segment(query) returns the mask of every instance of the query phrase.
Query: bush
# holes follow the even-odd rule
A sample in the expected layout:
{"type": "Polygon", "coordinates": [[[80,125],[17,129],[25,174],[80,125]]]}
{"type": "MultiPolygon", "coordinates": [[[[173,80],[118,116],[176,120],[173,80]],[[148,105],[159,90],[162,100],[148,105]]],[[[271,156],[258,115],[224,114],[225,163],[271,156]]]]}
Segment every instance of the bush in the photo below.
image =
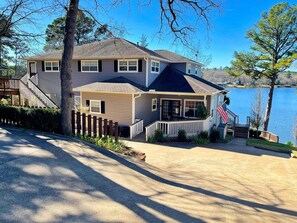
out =
{"type": "Polygon", "coordinates": [[[259,138],[259,137],[261,133],[261,131],[256,132],[258,131],[255,129],[250,129],[249,132],[249,137],[252,138],[259,138]]]}
{"type": "Polygon", "coordinates": [[[178,132],[178,137],[177,138],[179,142],[187,142],[188,140],[186,135],[186,131],[184,129],[180,129],[178,132]]]}
{"type": "Polygon", "coordinates": [[[200,104],[197,106],[196,115],[196,117],[198,117],[202,119],[206,119],[207,118],[209,114],[207,109],[204,105],[200,104]]]}
{"type": "Polygon", "coordinates": [[[294,147],[294,143],[290,141],[289,141],[285,143],[287,144],[286,145],[293,147],[294,147]]]}
{"type": "Polygon", "coordinates": [[[156,129],[154,135],[154,140],[157,142],[164,142],[165,140],[163,132],[161,129],[156,129]]]}
{"type": "Polygon", "coordinates": [[[42,131],[57,133],[61,133],[61,115],[60,110],[48,108],[44,109],[38,108],[12,107],[14,106],[0,106],[0,118],[2,122],[5,120],[17,126],[24,128],[32,129],[42,131]]]}
{"type": "Polygon", "coordinates": [[[202,131],[198,134],[198,138],[204,139],[208,139],[209,138],[208,133],[208,131],[202,131]]]}
{"type": "Polygon", "coordinates": [[[198,144],[208,144],[209,142],[210,141],[206,138],[200,138],[199,136],[195,136],[191,138],[191,142],[198,144]]]}
{"type": "Polygon", "coordinates": [[[214,129],[213,129],[210,134],[210,142],[218,142],[218,141],[220,138],[220,134],[218,130],[214,129]]]}

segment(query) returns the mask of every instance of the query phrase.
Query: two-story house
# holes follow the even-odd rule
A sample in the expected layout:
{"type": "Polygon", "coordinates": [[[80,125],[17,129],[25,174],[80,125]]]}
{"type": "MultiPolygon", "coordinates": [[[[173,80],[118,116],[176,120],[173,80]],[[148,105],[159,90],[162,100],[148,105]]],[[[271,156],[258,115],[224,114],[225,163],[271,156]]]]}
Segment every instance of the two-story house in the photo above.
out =
{"type": "MultiPolygon", "coordinates": [[[[121,38],[117,38],[76,46],[75,45],[72,64],[72,79],[75,95],[75,106],[86,110],[91,114],[116,121],[121,125],[130,126],[132,136],[139,134],[145,125],[147,136],[151,136],[156,128],[161,128],[166,135],[176,136],[179,129],[185,129],[188,134],[197,134],[197,131],[209,130],[211,126],[219,124],[219,117],[216,111],[217,106],[221,103],[226,92],[223,88],[201,78],[201,68],[202,64],[166,50],[150,50],[121,38]],[[209,113],[209,117],[202,120],[197,114],[197,108],[199,104],[205,105],[209,113]]],[[[39,92],[43,92],[46,96],[45,100],[52,104],[60,105],[61,92],[60,81],[60,63],[63,52],[60,50],[26,58],[28,62],[28,74],[23,79],[30,82],[31,87],[37,88],[39,92]]]]}

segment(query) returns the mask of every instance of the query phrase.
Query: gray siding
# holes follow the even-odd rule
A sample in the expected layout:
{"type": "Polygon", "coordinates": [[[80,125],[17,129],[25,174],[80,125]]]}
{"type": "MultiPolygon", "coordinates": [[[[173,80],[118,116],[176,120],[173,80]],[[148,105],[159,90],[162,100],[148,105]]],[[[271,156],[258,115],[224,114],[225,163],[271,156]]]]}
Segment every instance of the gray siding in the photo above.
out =
{"type": "Polygon", "coordinates": [[[159,101],[157,95],[153,95],[143,94],[145,95],[141,95],[141,97],[135,99],[135,118],[144,120],[144,126],[146,126],[150,124],[155,121],[159,120],[160,109],[158,105],[159,105],[159,102],[157,104],[157,109],[156,111],[152,111],[152,99],[155,98],[159,101]]]}
{"type": "MultiPolygon", "coordinates": [[[[128,73],[114,72],[114,60],[102,60],[102,72],[90,73],[84,72],[78,72],[78,60],[74,60],[72,63],[72,77],[73,87],[76,87],[91,83],[96,82],[102,81],[117,77],[122,76],[141,85],[145,86],[146,74],[145,76],[146,70],[146,62],[142,59],[142,72],[132,73],[128,73]]],[[[42,71],[42,61],[37,61],[38,83],[39,87],[47,94],[50,94],[51,99],[56,103],[60,104],[61,91],[60,82],[60,72],[46,72],[42,71]]]]}
{"type": "Polygon", "coordinates": [[[105,119],[114,120],[112,121],[117,122],[121,125],[131,125],[132,123],[132,95],[130,94],[119,94],[97,93],[93,93],[83,92],[81,96],[82,107],[86,107],[86,100],[98,100],[105,101],[105,114],[100,114],[96,115],[105,119]]]}
{"type": "Polygon", "coordinates": [[[186,63],[173,63],[169,65],[172,66],[174,68],[183,72],[186,72],[186,63]]]}
{"type": "MultiPolygon", "coordinates": [[[[150,86],[150,85],[159,75],[166,67],[169,63],[159,61],[160,63],[160,72],[158,73],[152,73],[151,70],[151,61],[153,60],[149,59],[148,74],[148,86],[150,86]]],[[[157,61],[156,59],[155,61],[157,61]]]]}

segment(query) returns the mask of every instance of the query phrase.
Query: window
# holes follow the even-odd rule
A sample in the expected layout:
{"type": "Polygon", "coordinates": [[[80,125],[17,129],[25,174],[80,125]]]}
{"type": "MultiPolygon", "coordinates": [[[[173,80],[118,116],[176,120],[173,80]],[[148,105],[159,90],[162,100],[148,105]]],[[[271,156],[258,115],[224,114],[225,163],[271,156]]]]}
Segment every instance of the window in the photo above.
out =
{"type": "Polygon", "coordinates": [[[152,59],[151,64],[151,72],[154,73],[159,73],[160,71],[160,62],[156,61],[153,61],[152,59]]]}
{"type": "Polygon", "coordinates": [[[184,115],[185,117],[194,118],[199,118],[197,112],[198,109],[196,108],[200,105],[203,105],[204,107],[204,103],[203,101],[193,100],[185,100],[184,109],[184,115]]]}
{"type": "Polygon", "coordinates": [[[152,111],[156,111],[157,109],[157,98],[153,98],[155,99],[152,99],[152,111]]]}
{"type": "Polygon", "coordinates": [[[191,64],[187,64],[187,73],[190,74],[191,72],[191,64]]]}
{"type": "Polygon", "coordinates": [[[81,107],[81,97],[79,96],[75,96],[74,99],[74,105],[76,109],[81,107]]]}
{"type": "Polygon", "coordinates": [[[101,114],[101,101],[99,100],[90,100],[90,112],[92,113],[96,113],[101,114]]]}
{"type": "Polygon", "coordinates": [[[98,72],[98,61],[96,60],[83,60],[85,61],[81,61],[81,71],[84,72],[98,72]]]}
{"type": "Polygon", "coordinates": [[[59,71],[59,61],[45,61],[45,71],[48,72],[52,72],[59,71]]]}
{"type": "Polygon", "coordinates": [[[119,71],[122,72],[138,72],[138,60],[119,60],[118,63],[119,71]]]}
{"type": "Polygon", "coordinates": [[[198,72],[198,66],[196,64],[195,69],[195,73],[197,76],[198,72]]]}

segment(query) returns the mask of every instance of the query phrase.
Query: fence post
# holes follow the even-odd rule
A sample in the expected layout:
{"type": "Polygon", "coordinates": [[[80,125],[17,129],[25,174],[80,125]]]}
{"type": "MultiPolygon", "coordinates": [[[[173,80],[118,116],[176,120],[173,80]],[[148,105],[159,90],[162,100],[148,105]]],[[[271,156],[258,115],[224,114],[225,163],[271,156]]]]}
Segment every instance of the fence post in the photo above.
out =
{"type": "Polygon", "coordinates": [[[118,122],[115,122],[115,141],[118,142],[118,132],[119,134],[118,129],[118,122]]]}
{"type": "Polygon", "coordinates": [[[77,131],[77,135],[80,135],[81,133],[81,116],[80,112],[78,112],[76,113],[76,117],[77,131]]]}
{"type": "Polygon", "coordinates": [[[87,117],[88,121],[88,136],[92,136],[92,119],[91,115],[88,115],[88,119],[87,117]]]}
{"type": "Polygon", "coordinates": [[[102,128],[103,130],[102,125],[102,118],[99,118],[99,138],[102,138],[102,128]]]}
{"type": "Polygon", "coordinates": [[[84,112],[82,115],[82,135],[84,136],[86,132],[86,115],[84,112]]]}
{"type": "Polygon", "coordinates": [[[112,137],[113,133],[113,121],[111,120],[109,120],[109,137],[112,137]]]}
{"type": "Polygon", "coordinates": [[[104,136],[107,136],[107,119],[104,119],[104,136]]]}
{"type": "Polygon", "coordinates": [[[95,116],[93,116],[93,137],[96,137],[97,135],[97,117],[95,116]]]}
{"type": "Polygon", "coordinates": [[[72,109],[71,116],[72,130],[72,134],[75,135],[75,111],[73,110],[72,109]]]}

